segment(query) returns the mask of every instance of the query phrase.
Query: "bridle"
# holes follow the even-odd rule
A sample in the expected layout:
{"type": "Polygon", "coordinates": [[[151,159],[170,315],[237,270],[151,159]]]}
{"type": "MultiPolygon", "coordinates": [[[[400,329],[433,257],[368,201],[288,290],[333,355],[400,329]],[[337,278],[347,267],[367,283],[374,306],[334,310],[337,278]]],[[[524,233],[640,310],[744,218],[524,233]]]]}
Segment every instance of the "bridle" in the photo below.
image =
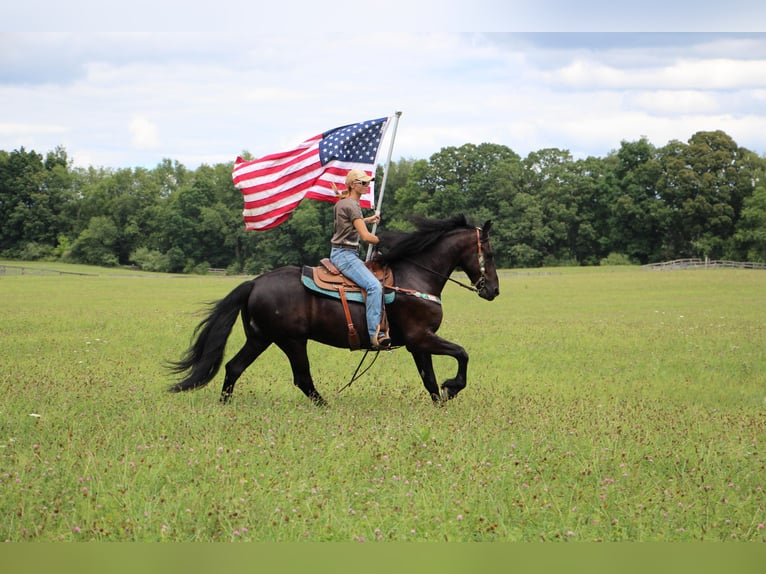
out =
{"type": "Polygon", "coordinates": [[[473,292],[479,293],[485,287],[487,279],[486,274],[486,265],[483,251],[481,238],[482,228],[476,226],[477,250],[477,255],[480,271],[480,276],[478,280],[470,285],[443,274],[409,259],[407,259],[408,262],[422,269],[458,285],[473,292]]]}
{"type": "Polygon", "coordinates": [[[478,292],[482,291],[486,284],[487,279],[486,274],[486,267],[484,253],[483,253],[481,237],[482,229],[478,227],[476,228],[477,238],[477,255],[480,271],[480,277],[473,285],[473,290],[478,293],[478,292]]]}

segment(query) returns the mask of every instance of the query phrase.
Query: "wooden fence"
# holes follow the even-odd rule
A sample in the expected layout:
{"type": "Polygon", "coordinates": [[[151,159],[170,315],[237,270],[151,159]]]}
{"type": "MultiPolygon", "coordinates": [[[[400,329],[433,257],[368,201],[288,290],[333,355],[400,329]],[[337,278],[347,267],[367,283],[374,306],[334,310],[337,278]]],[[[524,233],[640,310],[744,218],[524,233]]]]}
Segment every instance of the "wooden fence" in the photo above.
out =
{"type": "Polygon", "coordinates": [[[36,267],[29,267],[13,265],[8,265],[2,264],[0,267],[0,276],[5,275],[70,275],[93,276],[97,276],[96,274],[80,272],[66,271],[36,267]]]}
{"type": "Polygon", "coordinates": [[[766,270],[766,264],[754,262],[740,262],[724,260],[715,260],[691,258],[689,259],[681,259],[665,262],[649,264],[643,266],[644,269],[655,271],[691,269],[717,269],[721,268],[750,269],[766,270]]]}

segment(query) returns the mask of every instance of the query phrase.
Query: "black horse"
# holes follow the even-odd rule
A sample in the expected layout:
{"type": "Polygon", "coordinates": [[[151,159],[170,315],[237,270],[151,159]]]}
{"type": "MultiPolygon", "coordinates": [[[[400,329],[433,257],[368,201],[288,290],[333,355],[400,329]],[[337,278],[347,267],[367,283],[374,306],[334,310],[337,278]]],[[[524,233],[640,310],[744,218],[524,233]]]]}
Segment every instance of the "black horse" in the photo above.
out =
{"type": "MultiPolygon", "coordinates": [[[[382,233],[378,261],[393,269],[395,300],[386,306],[393,347],[404,346],[412,355],[425,387],[434,402],[452,399],[466,386],[468,355],[465,349],[436,335],[442,320],[441,293],[453,270],[459,267],[468,275],[472,286],[463,285],[487,300],[493,300],[499,293],[498,279],[489,242],[490,220],[481,227],[470,226],[463,215],[441,220],[418,220],[413,233],[382,233]],[[458,365],[456,376],[444,382],[440,393],[431,359],[434,354],[455,357],[458,365]]],[[[246,337],[246,343],[226,365],[221,401],[228,402],[240,375],[273,342],[289,357],[294,384],[318,405],[326,403],[312,382],[306,344],[309,339],[340,348],[348,348],[347,323],[341,302],[312,292],[301,283],[302,268],[291,266],[276,269],[242,283],[225,297],[212,305],[208,315],[195,329],[196,339],[180,360],[169,365],[174,373],[186,376],[168,389],[173,392],[186,391],[206,385],[215,377],[222,363],[227,339],[237,318],[241,314],[246,337]]],[[[349,303],[353,320],[359,332],[366,334],[364,304],[349,303]]]]}

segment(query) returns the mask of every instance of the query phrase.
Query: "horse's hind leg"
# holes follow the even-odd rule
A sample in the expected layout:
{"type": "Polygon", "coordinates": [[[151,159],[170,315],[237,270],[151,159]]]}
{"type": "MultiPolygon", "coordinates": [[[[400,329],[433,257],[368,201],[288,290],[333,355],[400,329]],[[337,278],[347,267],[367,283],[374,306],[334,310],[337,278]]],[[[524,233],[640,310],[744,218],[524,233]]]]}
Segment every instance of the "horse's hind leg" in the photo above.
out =
{"type": "Polygon", "coordinates": [[[287,356],[290,362],[293,374],[293,383],[310,399],[317,405],[324,406],[326,402],[316,389],[313,382],[310,371],[310,365],[308,357],[306,340],[289,340],[276,343],[287,356]]]}
{"type": "Polygon", "coordinates": [[[258,342],[248,338],[245,344],[240,350],[225,366],[225,377],[219,402],[228,403],[232,396],[235,384],[241,375],[271,343],[265,342],[258,342]]]}

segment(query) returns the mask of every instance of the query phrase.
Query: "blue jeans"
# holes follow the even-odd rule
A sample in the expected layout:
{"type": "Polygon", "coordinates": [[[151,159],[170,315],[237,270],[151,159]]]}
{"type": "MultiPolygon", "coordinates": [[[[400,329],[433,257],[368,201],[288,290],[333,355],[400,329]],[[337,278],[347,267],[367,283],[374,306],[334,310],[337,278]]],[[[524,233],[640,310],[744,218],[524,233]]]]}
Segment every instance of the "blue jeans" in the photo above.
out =
{"type": "Polygon", "coordinates": [[[333,248],[330,254],[330,260],[342,274],[355,282],[366,291],[366,317],[369,336],[372,342],[381,319],[383,290],[380,282],[359,257],[356,250],[333,248]]]}

